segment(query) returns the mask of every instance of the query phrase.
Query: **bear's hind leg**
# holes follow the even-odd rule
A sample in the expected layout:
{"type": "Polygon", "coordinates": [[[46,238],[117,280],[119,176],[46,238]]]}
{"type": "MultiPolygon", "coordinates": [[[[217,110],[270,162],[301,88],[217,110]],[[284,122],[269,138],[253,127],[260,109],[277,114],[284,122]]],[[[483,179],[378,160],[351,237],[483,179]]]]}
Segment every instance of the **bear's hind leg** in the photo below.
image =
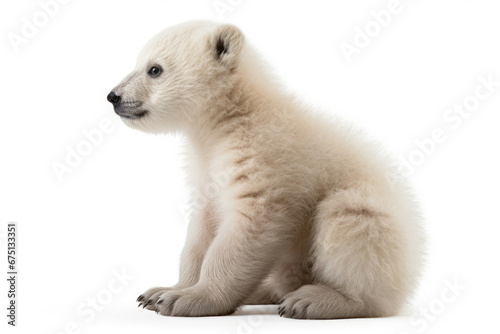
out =
{"type": "Polygon", "coordinates": [[[349,189],[334,193],[325,198],[318,207],[315,219],[312,240],[312,255],[314,259],[312,284],[303,286],[286,295],[280,306],[280,314],[287,317],[324,319],[387,316],[396,314],[404,304],[411,289],[411,283],[414,279],[408,266],[408,255],[407,244],[400,224],[389,201],[385,201],[381,194],[363,189],[349,189]]]}

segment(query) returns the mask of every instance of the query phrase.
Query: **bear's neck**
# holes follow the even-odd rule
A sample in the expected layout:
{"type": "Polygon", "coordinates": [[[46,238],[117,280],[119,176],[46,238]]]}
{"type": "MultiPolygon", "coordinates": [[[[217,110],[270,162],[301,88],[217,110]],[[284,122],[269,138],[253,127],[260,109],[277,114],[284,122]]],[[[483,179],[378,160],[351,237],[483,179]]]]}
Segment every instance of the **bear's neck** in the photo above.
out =
{"type": "MultiPolygon", "coordinates": [[[[232,137],[237,136],[243,132],[247,134],[258,124],[262,124],[262,120],[270,113],[277,113],[278,107],[282,108],[284,104],[277,102],[280,97],[281,93],[277,92],[272,92],[265,88],[258,85],[258,81],[252,80],[242,80],[237,78],[229,90],[212,98],[213,103],[210,107],[201,109],[199,118],[192,120],[188,126],[187,134],[192,144],[205,151],[211,147],[232,137]]],[[[239,78],[244,77],[244,75],[238,75],[239,78]]]]}

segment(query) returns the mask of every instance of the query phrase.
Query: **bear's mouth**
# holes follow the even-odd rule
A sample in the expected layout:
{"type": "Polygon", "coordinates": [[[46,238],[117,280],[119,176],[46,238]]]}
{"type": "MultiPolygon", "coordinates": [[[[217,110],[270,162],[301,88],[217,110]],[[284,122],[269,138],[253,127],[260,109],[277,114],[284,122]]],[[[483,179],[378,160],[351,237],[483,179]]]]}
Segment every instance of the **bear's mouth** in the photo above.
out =
{"type": "Polygon", "coordinates": [[[130,119],[138,119],[143,117],[149,112],[146,110],[142,110],[134,113],[125,113],[116,111],[116,112],[121,118],[130,119]]]}
{"type": "Polygon", "coordinates": [[[148,112],[147,110],[139,108],[144,104],[140,101],[133,101],[129,100],[121,101],[120,100],[114,104],[114,112],[122,118],[132,120],[141,118],[145,116],[148,112]]]}

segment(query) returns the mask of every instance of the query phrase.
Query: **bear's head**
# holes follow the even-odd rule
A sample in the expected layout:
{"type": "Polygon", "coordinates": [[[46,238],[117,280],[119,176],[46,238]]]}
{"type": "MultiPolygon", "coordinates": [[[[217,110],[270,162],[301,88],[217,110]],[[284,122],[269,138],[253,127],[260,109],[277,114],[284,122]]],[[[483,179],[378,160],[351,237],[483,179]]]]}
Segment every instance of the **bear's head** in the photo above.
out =
{"type": "Polygon", "coordinates": [[[118,84],[107,96],[108,101],[112,103],[115,111],[128,126],[148,132],[161,133],[182,130],[188,124],[195,122],[203,122],[207,112],[207,107],[213,105],[234,83],[240,56],[245,43],[243,35],[239,29],[231,25],[202,22],[191,22],[172,27],[162,32],[149,41],[139,55],[135,69],[118,84]]]}

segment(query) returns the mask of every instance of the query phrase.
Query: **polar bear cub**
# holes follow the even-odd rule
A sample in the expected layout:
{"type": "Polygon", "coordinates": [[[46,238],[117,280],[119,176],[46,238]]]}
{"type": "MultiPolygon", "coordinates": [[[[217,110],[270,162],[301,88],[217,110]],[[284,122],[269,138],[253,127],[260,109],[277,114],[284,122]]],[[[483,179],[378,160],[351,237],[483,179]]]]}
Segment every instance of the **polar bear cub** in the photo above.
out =
{"type": "Polygon", "coordinates": [[[139,305],[164,315],[177,316],[209,316],[230,314],[243,304],[278,304],[279,316],[306,319],[325,319],[397,315],[415,290],[423,258],[423,236],[418,212],[408,190],[399,182],[387,182],[388,161],[376,149],[348,127],[314,114],[282,89],[270,75],[239,29],[232,25],[201,22],[190,22],[167,29],[152,39],[139,54],[136,68],[107,96],[115,111],[129,127],[153,133],[183,132],[190,141],[190,181],[193,187],[202,190],[219,172],[229,176],[229,180],[214,192],[199,210],[194,210],[180,264],[179,282],[174,286],[150,288],[138,298],[139,305]]]}

